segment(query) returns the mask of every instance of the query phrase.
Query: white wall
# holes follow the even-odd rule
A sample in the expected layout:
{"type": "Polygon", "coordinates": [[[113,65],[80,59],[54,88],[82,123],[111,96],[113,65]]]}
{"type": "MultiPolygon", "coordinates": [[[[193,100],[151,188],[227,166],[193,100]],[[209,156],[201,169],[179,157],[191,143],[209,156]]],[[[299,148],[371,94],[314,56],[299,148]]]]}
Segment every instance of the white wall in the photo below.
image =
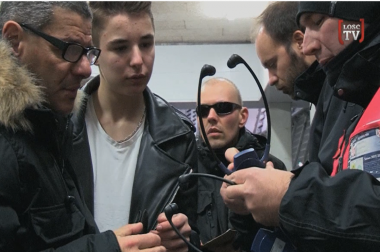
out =
{"type": "MultiPolygon", "coordinates": [[[[150,89],[170,102],[196,102],[199,77],[200,71],[204,64],[208,64],[213,65],[216,69],[216,74],[213,76],[219,76],[227,78],[234,82],[238,87],[242,95],[243,101],[260,101],[261,95],[252,77],[243,64],[237,66],[233,69],[228,68],[227,61],[232,54],[238,54],[250,65],[260,81],[263,88],[266,92],[268,101],[281,102],[292,102],[289,97],[279,92],[273,87],[266,87],[268,78],[267,73],[261,65],[256,55],[254,44],[219,44],[215,45],[157,45],[155,63],[153,73],[149,85],[150,89]]],[[[92,75],[98,75],[98,69],[94,66],[92,75]]],[[[203,79],[207,80],[208,76],[203,79]]]]}

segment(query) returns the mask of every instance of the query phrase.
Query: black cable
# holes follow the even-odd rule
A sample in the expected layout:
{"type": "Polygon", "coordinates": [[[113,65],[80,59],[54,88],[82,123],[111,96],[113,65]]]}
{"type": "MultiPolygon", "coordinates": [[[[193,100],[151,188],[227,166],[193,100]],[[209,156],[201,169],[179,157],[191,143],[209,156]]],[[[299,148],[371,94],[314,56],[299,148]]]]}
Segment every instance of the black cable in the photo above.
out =
{"type": "Polygon", "coordinates": [[[236,185],[236,183],[230,180],[225,179],[225,178],[210,174],[200,173],[191,173],[189,174],[181,175],[179,178],[179,183],[182,184],[186,183],[189,178],[192,177],[205,177],[213,179],[222,181],[231,185],[236,185]]]}
{"type": "Polygon", "coordinates": [[[212,65],[205,64],[202,68],[200,74],[198,87],[197,108],[197,114],[199,119],[199,123],[202,135],[205,143],[210,151],[220,170],[221,170],[226,174],[230,175],[233,171],[228,170],[224,164],[220,161],[211,147],[206,134],[202,118],[202,115],[200,114],[201,102],[201,93],[202,79],[206,76],[212,76],[216,73],[215,67],[211,66],[212,65]]]}
{"type": "Polygon", "coordinates": [[[233,54],[229,59],[227,63],[227,66],[232,69],[233,68],[237,66],[238,64],[243,63],[249,71],[255,80],[258,87],[262,96],[262,97],[266,111],[267,119],[267,125],[268,131],[267,136],[267,140],[263,156],[260,160],[263,163],[268,160],[269,153],[270,149],[271,133],[271,124],[270,113],[268,104],[265,93],[262,87],[260,82],[255,74],[251,68],[242,57],[236,54],[233,54]]]}

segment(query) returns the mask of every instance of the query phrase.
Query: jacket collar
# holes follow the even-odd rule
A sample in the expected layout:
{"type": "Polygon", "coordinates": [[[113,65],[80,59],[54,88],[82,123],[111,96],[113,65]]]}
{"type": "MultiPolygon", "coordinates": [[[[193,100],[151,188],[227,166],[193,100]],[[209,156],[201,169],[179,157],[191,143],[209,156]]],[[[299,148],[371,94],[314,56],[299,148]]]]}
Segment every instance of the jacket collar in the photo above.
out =
{"type": "Polygon", "coordinates": [[[296,100],[304,100],[312,103],[315,105],[317,104],[318,100],[326,75],[322,68],[320,66],[318,62],[319,61],[315,61],[308,69],[296,78],[294,85],[294,96],[296,100]]]}
{"type": "Polygon", "coordinates": [[[2,61],[0,65],[0,123],[4,125],[5,127],[14,131],[21,130],[32,131],[32,126],[30,121],[25,116],[24,112],[27,108],[38,107],[44,100],[42,88],[36,84],[35,78],[33,76],[27,69],[19,64],[18,59],[11,54],[11,49],[8,43],[4,40],[0,40],[0,57],[2,61]]]}
{"type": "Polygon", "coordinates": [[[334,89],[334,95],[346,101],[356,103],[363,107],[367,106],[378,89],[380,85],[380,35],[378,31],[380,24],[373,24],[364,31],[366,36],[361,44],[357,40],[352,43],[324,67],[326,74],[328,84],[334,89]]]}
{"type": "Polygon", "coordinates": [[[183,118],[179,117],[177,111],[161,97],[157,95],[152,93],[148,87],[144,91],[144,95],[147,111],[147,122],[146,127],[149,126],[149,131],[154,141],[158,144],[188,133],[192,130],[184,123],[183,118]],[[170,121],[167,119],[170,118],[170,121]]]}
{"type": "MultiPolygon", "coordinates": [[[[237,144],[234,146],[240,151],[251,148],[253,148],[256,150],[264,150],[267,140],[264,136],[257,135],[252,133],[244,127],[239,130],[239,138],[237,144]]],[[[198,152],[200,156],[199,160],[204,164],[205,169],[213,172],[213,174],[224,175],[219,169],[216,161],[211,154],[211,153],[207,146],[200,136],[198,136],[197,141],[198,152]]],[[[214,151],[219,160],[225,165],[229,164],[225,157],[225,152],[227,148],[215,150],[214,151]]]]}
{"type": "MultiPolygon", "coordinates": [[[[147,86],[143,93],[145,101],[146,107],[146,119],[148,123],[145,123],[145,130],[148,130],[151,136],[154,140],[156,144],[159,144],[187,133],[191,131],[189,126],[184,123],[184,121],[189,119],[179,117],[177,116],[179,112],[158,95],[152,93],[147,86]],[[170,121],[167,119],[170,118],[170,121]]],[[[82,99],[82,108],[75,120],[82,120],[79,125],[84,125],[84,114],[86,110],[88,96],[98,89],[100,83],[100,79],[99,75],[93,78],[84,86],[83,91],[85,94],[82,99]]],[[[78,133],[76,130],[76,135],[78,133]]],[[[80,130],[82,129],[75,129],[80,130]]]]}

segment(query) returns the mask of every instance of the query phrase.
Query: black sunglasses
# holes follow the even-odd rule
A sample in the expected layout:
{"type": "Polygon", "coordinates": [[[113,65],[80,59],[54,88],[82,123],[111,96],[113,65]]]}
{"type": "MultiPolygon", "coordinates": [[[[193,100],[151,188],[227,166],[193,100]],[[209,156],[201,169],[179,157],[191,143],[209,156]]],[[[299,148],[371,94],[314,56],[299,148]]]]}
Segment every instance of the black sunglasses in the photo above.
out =
{"type": "Polygon", "coordinates": [[[90,47],[86,48],[76,43],[72,43],[66,42],[54,37],[37,30],[23,23],[19,23],[20,26],[28,30],[41,37],[62,51],[62,58],[67,61],[73,63],[78,62],[83,55],[86,55],[91,65],[95,64],[100,54],[101,50],[94,47],[90,47]]]}
{"type": "Polygon", "coordinates": [[[234,103],[228,102],[218,102],[218,103],[211,105],[206,105],[204,104],[200,105],[200,109],[198,106],[196,109],[198,116],[204,118],[208,116],[211,108],[213,108],[218,115],[221,116],[230,114],[236,109],[241,109],[242,107],[243,106],[234,103]]]}

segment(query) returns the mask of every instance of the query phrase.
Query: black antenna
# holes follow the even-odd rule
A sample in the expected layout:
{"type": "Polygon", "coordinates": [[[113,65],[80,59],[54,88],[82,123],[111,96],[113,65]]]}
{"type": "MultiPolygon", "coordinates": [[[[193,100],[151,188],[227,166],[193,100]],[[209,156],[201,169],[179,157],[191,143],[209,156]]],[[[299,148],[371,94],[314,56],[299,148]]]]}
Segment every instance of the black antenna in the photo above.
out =
{"type": "Polygon", "coordinates": [[[201,101],[201,91],[202,81],[204,77],[208,76],[212,76],[214,75],[216,71],[215,67],[207,64],[205,64],[202,68],[200,74],[198,87],[197,108],[197,114],[199,119],[199,123],[202,135],[205,143],[213,156],[213,158],[217,161],[218,165],[218,166],[224,173],[229,175],[233,172],[229,170],[228,170],[224,164],[220,161],[211,147],[206,134],[201,114],[200,115],[201,101]]]}
{"type": "Polygon", "coordinates": [[[262,162],[266,162],[268,158],[270,149],[271,133],[271,124],[269,108],[265,93],[262,87],[260,82],[255,74],[251,68],[242,57],[236,54],[233,54],[229,59],[227,63],[227,65],[230,69],[235,68],[238,64],[243,63],[249,71],[255,80],[258,87],[261,93],[266,111],[267,119],[268,132],[267,135],[267,140],[264,153],[261,159],[259,160],[262,162]]]}

